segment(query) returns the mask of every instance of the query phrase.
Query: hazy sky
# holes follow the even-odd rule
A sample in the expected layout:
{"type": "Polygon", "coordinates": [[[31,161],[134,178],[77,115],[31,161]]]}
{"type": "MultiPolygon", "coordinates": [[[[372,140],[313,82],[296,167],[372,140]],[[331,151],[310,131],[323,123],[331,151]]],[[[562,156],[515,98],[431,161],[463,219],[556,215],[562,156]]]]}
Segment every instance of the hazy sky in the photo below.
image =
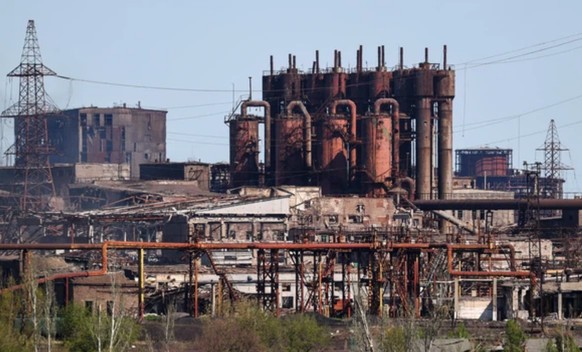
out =
{"type": "MultiPolygon", "coordinates": [[[[237,99],[247,91],[249,75],[254,78],[254,88],[259,89],[263,70],[269,69],[269,55],[275,55],[275,67],[285,66],[288,52],[297,55],[297,66],[308,71],[318,48],[322,65],[333,64],[333,49],[341,50],[343,66],[355,66],[357,46],[364,45],[364,63],[375,67],[377,45],[385,45],[388,66],[396,66],[398,47],[405,47],[405,65],[411,66],[423,60],[424,47],[430,48],[430,62],[441,62],[442,44],[448,44],[448,60],[457,69],[456,96],[454,103],[454,149],[487,146],[514,149],[514,167],[519,168],[523,162],[543,161],[543,153],[535,151],[543,145],[550,119],[555,119],[562,144],[571,150],[563,154],[562,161],[577,169],[566,173],[568,191],[582,192],[582,156],[578,151],[582,144],[582,23],[579,19],[582,9],[580,0],[543,1],[539,0],[337,1],[130,1],[110,0],[88,1],[46,1],[2,0],[0,4],[0,73],[2,77],[18,65],[28,19],[35,20],[44,63],[61,75],[81,79],[149,86],[198,89],[207,91],[182,91],[128,88],[51,78],[46,79],[47,90],[56,104],[62,109],[93,105],[103,107],[124,103],[168,110],[168,156],[175,161],[193,159],[211,162],[228,160],[228,131],[223,121],[232,104],[234,85],[237,99]],[[508,52],[505,56],[487,57],[508,52]]],[[[0,85],[0,111],[17,99],[18,80],[3,79],[0,85]]],[[[12,142],[12,127],[4,122],[3,150],[12,142]]]]}

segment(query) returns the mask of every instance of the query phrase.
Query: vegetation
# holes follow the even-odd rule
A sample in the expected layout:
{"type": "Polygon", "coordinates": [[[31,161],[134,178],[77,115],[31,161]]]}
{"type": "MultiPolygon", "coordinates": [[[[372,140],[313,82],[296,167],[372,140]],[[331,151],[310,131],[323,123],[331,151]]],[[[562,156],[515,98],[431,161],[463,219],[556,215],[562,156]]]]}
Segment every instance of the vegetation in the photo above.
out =
{"type": "Polygon", "coordinates": [[[458,323],[457,322],[455,329],[449,333],[449,337],[452,338],[459,338],[470,339],[470,337],[471,337],[469,332],[466,328],[463,322],[462,321],[458,323]]]}
{"type": "Polygon", "coordinates": [[[512,319],[507,322],[505,330],[505,339],[503,347],[504,351],[509,352],[520,352],[525,351],[525,346],[526,336],[519,323],[517,320],[512,319]]]}
{"type": "Polygon", "coordinates": [[[553,338],[550,338],[545,348],[545,352],[579,352],[580,350],[577,345],[575,340],[571,334],[563,328],[559,328],[555,333],[553,338]]]}
{"type": "Polygon", "coordinates": [[[230,313],[225,316],[216,318],[209,318],[205,323],[201,335],[196,344],[199,351],[208,352],[268,351],[305,352],[323,350],[329,343],[329,335],[326,329],[320,326],[313,316],[305,315],[292,315],[279,319],[268,312],[261,310],[253,302],[239,302],[230,313]]]}
{"type": "Polygon", "coordinates": [[[129,348],[139,335],[139,325],[131,318],[120,315],[110,314],[106,314],[103,310],[99,309],[93,314],[81,306],[75,304],[71,304],[64,309],[59,324],[59,330],[66,347],[72,352],[113,351],[123,351],[129,348]]]}

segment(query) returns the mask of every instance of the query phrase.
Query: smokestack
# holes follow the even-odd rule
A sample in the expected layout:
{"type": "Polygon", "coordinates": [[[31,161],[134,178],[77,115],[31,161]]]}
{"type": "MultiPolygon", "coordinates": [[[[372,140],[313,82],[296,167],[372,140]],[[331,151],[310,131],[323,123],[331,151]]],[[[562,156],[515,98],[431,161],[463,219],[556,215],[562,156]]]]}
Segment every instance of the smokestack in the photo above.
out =
{"type": "Polygon", "coordinates": [[[338,51],[336,50],[334,50],[334,65],[333,67],[334,69],[337,68],[338,64],[338,51]]]}
{"type": "Polygon", "coordinates": [[[342,67],[341,56],[341,51],[338,51],[338,67],[342,67]]]}
{"type": "Polygon", "coordinates": [[[424,62],[427,63],[429,62],[429,53],[428,48],[425,48],[425,58],[424,62]]]}
{"type": "Polygon", "coordinates": [[[377,57],[378,55],[377,60],[377,67],[379,71],[381,67],[381,62],[382,58],[380,57],[382,57],[381,46],[378,46],[377,51],[378,49],[377,57]]]}
{"type": "Polygon", "coordinates": [[[446,70],[447,70],[447,45],[444,45],[443,48],[443,69],[446,70]]]}
{"type": "Polygon", "coordinates": [[[381,65],[384,69],[385,65],[385,48],[383,44],[382,47],[382,65],[381,65]]]}
{"type": "Polygon", "coordinates": [[[288,68],[291,69],[292,67],[292,54],[288,54],[288,68]]]}
{"type": "Polygon", "coordinates": [[[270,75],[273,76],[274,74],[274,60],[273,55],[270,55],[270,75]]]}
{"type": "Polygon", "coordinates": [[[293,69],[296,69],[296,57],[297,56],[293,55],[293,69]]]}
{"type": "Polygon", "coordinates": [[[363,69],[363,47],[361,44],[359,47],[359,61],[360,71],[364,70],[363,69]]]}
{"type": "Polygon", "coordinates": [[[315,55],[316,53],[316,72],[318,73],[320,72],[319,57],[319,50],[316,50],[315,55]]]}
{"type": "Polygon", "coordinates": [[[403,47],[400,47],[399,52],[400,50],[399,55],[399,62],[400,70],[403,70],[403,57],[404,53],[403,51],[403,47]]]}

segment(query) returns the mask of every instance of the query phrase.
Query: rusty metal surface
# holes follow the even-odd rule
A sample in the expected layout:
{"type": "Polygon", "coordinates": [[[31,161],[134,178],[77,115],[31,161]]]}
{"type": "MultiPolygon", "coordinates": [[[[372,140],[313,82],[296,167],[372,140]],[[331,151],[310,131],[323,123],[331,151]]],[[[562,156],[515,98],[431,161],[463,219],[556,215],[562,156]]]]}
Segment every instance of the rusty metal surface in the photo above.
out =
{"type": "Polygon", "coordinates": [[[274,185],[304,185],[308,179],[308,175],[306,175],[306,170],[303,149],[305,143],[304,138],[304,120],[302,116],[287,116],[284,118],[274,119],[275,142],[274,144],[275,148],[274,152],[275,160],[274,185]]]}
{"type": "MultiPolygon", "coordinates": [[[[433,186],[440,188],[438,194],[442,198],[451,192],[452,158],[449,154],[452,147],[452,102],[455,92],[455,72],[446,64],[446,48],[443,48],[443,65],[428,62],[428,53],[417,67],[404,67],[402,49],[399,68],[387,69],[385,58],[385,50],[383,46],[378,47],[378,64],[370,68],[364,67],[363,46],[356,51],[356,64],[353,69],[342,67],[342,54],[337,49],[333,53],[333,66],[326,68],[320,68],[319,50],[315,54],[315,60],[306,74],[297,69],[295,56],[289,55],[288,68],[276,72],[272,57],[269,63],[271,68],[263,76],[263,99],[273,106],[273,116],[290,115],[286,110],[286,105],[293,101],[301,101],[309,115],[316,121],[342,112],[333,108],[334,102],[349,100],[356,106],[350,106],[348,145],[350,165],[347,170],[350,192],[366,194],[367,182],[363,180],[360,171],[370,164],[370,160],[356,160],[357,157],[367,158],[365,149],[370,147],[359,143],[365,143],[367,127],[359,121],[374,108],[374,102],[380,98],[393,98],[398,104],[398,113],[392,115],[392,128],[393,140],[390,153],[392,178],[409,177],[416,178],[416,194],[422,198],[432,198],[433,186]],[[432,177],[436,165],[433,160],[439,159],[439,177],[432,177]],[[440,114],[432,116],[432,104],[439,104],[440,114]],[[440,133],[438,139],[431,137],[435,126],[439,126],[440,133]],[[412,151],[415,140],[417,149],[412,151]],[[443,155],[437,158],[436,153],[443,155]]],[[[326,145],[335,143],[325,139],[319,129],[317,137],[317,145],[314,144],[314,160],[318,159],[326,145]]],[[[330,188],[325,182],[325,176],[316,172],[326,172],[321,168],[314,168],[311,179],[319,179],[325,195],[330,188]]],[[[317,165],[328,164],[325,154],[317,165]]],[[[265,154],[269,153],[272,148],[265,148],[265,154]]],[[[271,156],[266,163],[274,162],[271,156]]],[[[309,153],[305,151],[306,164],[309,153]]],[[[272,169],[277,169],[280,165],[273,165],[272,169]]],[[[383,164],[378,159],[376,165],[383,164]]],[[[380,159],[387,160],[381,154],[380,159]]],[[[274,175],[278,170],[271,170],[274,175]]]]}
{"type": "Polygon", "coordinates": [[[320,185],[324,194],[337,194],[345,192],[348,184],[348,159],[347,150],[345,146],[348,136],[348,123],[345,118],[331,117],[318,122],[318,144],[320,149],[319,162],[319,169],[321,170],[320,185]]]}
{"type": "Polygon", "coordinates": [[[258,185],[259,177],[259,160],[258,156],[259,150],[259,142],[258,133],[259,135],[258,119],[240,116],[229,122],[230,136],[230,161],[231,183],[231,187],[237,187],[245,185],[258,185]]]}
{"type": "Polygon", "coordinates": [[[451,199],[443,200],[435,200],[417,199],[413,204],[422,210],[476,210],[525,210],[529,206],[533,206],[540,209],[582,209],[582,199],[539,199],[532,203],[525,199],[471,199],[455,200],[451,199]]]}

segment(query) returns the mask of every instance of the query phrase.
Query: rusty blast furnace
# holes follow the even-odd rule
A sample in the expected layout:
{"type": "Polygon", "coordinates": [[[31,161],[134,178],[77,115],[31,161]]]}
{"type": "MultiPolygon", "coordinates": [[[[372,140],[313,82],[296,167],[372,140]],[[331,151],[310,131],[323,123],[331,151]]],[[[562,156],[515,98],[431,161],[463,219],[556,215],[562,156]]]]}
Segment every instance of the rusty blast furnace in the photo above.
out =
{"type": "Polygon", "coordinates": [[[315,60],[309,73],[297,69],[295,56],[290,54],[287,68],[277,71],[271,55],[270,70],[263,74],[263,100],[248,100],[242,103],[240,114],[229,115],[232,186],[263,184],[267,186],[292,185],[320,185],[324,194],[357,194],[371,196],[383,196],[396,187],[406,188],[410,196],[422,199],[447,198],[452,192],[453,159],[452,150],[452,101],[454,97],[455,72],[446,63],[446,45],[443,49],[443,64],[431,63],[426,48],[424,61],[412,68],[404,67],[402,47],[398,66],[391,69],[386,68],[384,46],[378,47],[378,59],[376,68],[363,67],[363,47],[358,48],[356,68],[342,68],[341,52],[335,50],[333,68],[320,68],[319,51],[315,52],[315,60]],[[249,107],[263,108],[262,116],[248,114],[249,107]],[[264,169],[259,164],[260,143],[264,149],[264,169]],[[263,141],[259,139],[259,123],[265,124],[263,141]]]}

